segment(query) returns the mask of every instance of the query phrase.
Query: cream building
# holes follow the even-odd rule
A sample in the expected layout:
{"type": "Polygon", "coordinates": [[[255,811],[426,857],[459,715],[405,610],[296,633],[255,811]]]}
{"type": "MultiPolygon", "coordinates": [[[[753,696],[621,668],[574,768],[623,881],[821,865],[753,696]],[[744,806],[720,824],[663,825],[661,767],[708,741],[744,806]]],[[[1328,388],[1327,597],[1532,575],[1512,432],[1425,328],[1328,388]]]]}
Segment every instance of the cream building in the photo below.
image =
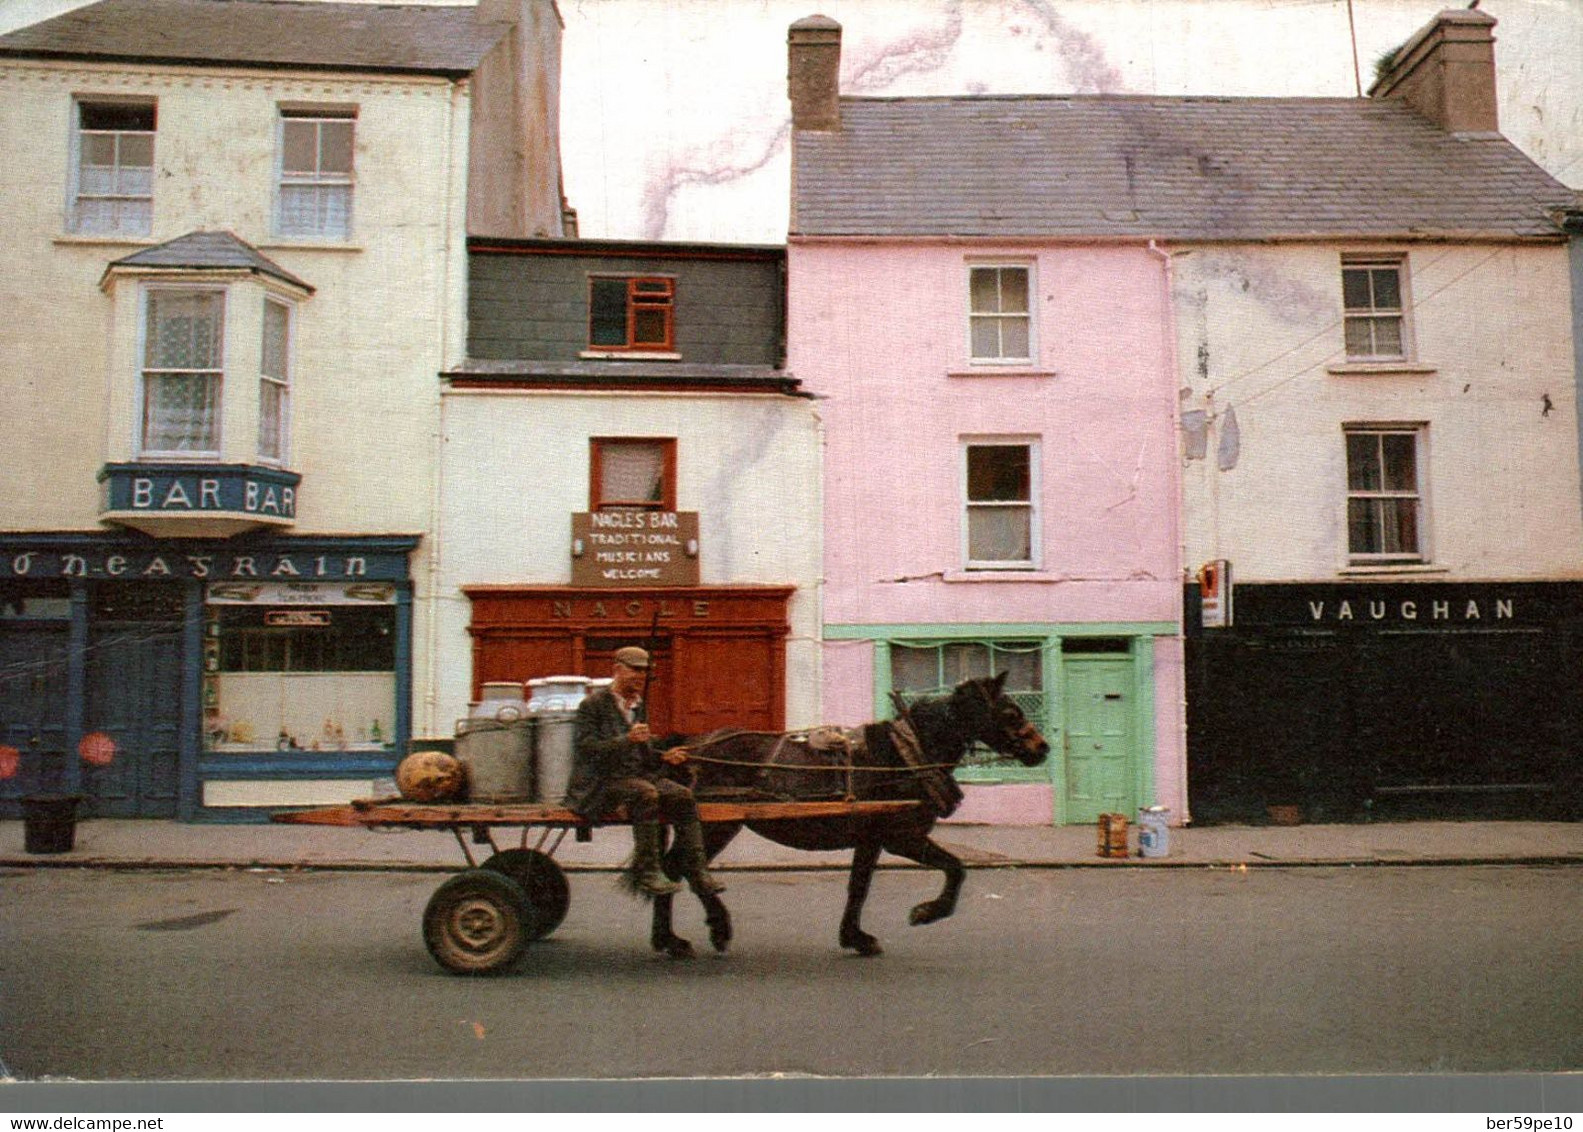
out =
{"type": "Polygon", "coordinates": [[[0,393],[14,423],[0,474],[0,754],[0,801],[43,792],[82,794],[97,815],[244,817],[261,805],[330,802],[362,795],[391,769],[415,723],[412,690],[433,682],[428,604],[439,436],[440,374],[464,356],[466,240],[470,225],[504,236],[561,235],[563,220],[557,153],[558,15],[551,0],[444,7],[105,0],[0,37],[0,132],[5,148],[2,296],[11,322],[0,358],[0,393]]]}

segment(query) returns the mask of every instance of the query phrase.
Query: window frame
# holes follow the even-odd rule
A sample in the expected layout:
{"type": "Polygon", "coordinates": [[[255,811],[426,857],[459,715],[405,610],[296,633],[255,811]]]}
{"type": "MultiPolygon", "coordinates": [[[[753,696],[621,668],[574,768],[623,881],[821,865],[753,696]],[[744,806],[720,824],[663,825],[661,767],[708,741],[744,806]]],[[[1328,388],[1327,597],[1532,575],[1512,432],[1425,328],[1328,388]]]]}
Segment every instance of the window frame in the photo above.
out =
{"type": "Polygon", "coordinates": [[[1025,435],[994,436],[974,435],[959,438],[959,486],[961,511],[960,528],[962,569],[971,573],[1024,572],[1038,571],[1042,562],[1041,453],[1040,437],[1025,435]],[[1028,451],[1028,497],[1026,501],[974,500],[970,497],[970,453],[973,448],[1022,447],[1028,451]],[[971,514],[976,509],[1014,507],[1026,510],[1029,532],[1029,554],[1027,559],[1011,560],[973,558],[971,514]]]}
{"type": "Polygon", "coordinates": [[[139,288],[138,302],[136,434],[135,449],[138,459],[159,462],[203,461],[221,458],[224,445],[224,411],[227,375],[232,369],[229,354],[232,336],[230,332],[231,314],[229,288],[222,285],[171,282],[145,285],[139,288]],[[219,370],[167,368],[155,370],[149,366],[148,341],[151,298],[159,294],[184,295],[202,294],[219,296],[220,318],[219,370]],[[214,374],[218,386],[211,448],[189,450],[152,448],[148,442],[150,373],[158,374],[181,373],[214,374]]]}
{"type": "Polygon", "coordinates": [[[275,236],[288,239],[350,241],[355,228],[356,182],[356,148],[360,107],[353,105],[304,105],[280,104],[276,112],[276,150],[274,172],[274,207],[272,211],[272,231],[275,236]],[[322,223],[312,230],[291,227],[286,224],[285,206],[288,188],[338,188],[345,188],[346,201],[344,226],[337,231],[322,223]],[[315,169],[311,172],[286,170],[286,135],[288,122],[311,122],[315,124],[315,169]],[[344,172],[324,173],[320,167],[323,161],[323,136],[322,125],[327,122],[350,123],[351,136],[348,148],[348,170],[344,172]]]}
{"type": "Polygon", "coordinates": [[[256,448],[257,458],[261,464],[284,467],[289,463],[291,452],[291,400],[294,372],[295,322],[296,306],[275,293],[266,293],[262,300],[263,315],[260,327],[260,342],[258,408],[256,448]],[[276,376],[269,373],[267,369],[269,312],[272,305],[284,313],[284,340],[281,351],[283,374],[276,376]],[[265,449],[265,394],[271,388],[278,390],[278,452],[268,454],[265,449]]]}
{"type": "MultiPolygon", "coordinates": [[[[1034,314],[1037,290],[1035,263],[1030,260],[989,260],[966,262],[966,357],[972,366],[1031,366],[1038,357],[1036,321],[1034,314]],[[1001,300],[1003,288],[998,273],[1010,270],[1023,271],[1026,281],[1026,309],[1022,311],[978,311],[974,309],[975,295],[973,283],[975,271],[997,271],[997,304],[1001,300]],[[1024,319],[1027,339],[1026,353],[1020,355],[1008,355],[1003,352],[993,355],[981,355],[976,352],[974,331],[977,320],[994,319],[997,327],[1012,319],[1024,319]]],[[[1000,349],[1004,351],[1004,335],[997,329],[997,338],[1000,349]]]]}
{"type": "MultiPolygon", "coordinates": [[[[1428,519],[1428,497],[1424,474],[1426,464],[1428,425],[1420,422],[1352,422],[1343,425],[1345,490],[1342,522],[1346,551],[1345,560],[1349,566],[1364,567],[1420,566],[1431,562],[1428,519]],[[1413,523],[1416,545],[1412,551],[1359,551],[1353,546],[1353,502],[1389,501],[1410,500],[1413,504],[1413,523]],[[1352,488],[1351,438],[1355,436],[1409,436],[1413,443],[1413,489],[1408,491],[1385,488],[1385,457],[1381,445],[1376,445],[1381,487],[1376,490],[1352,488]]],[[[1383,511],[1376,522],[1384,523],[1383,511]]]]}
{"type": "Polygon", "coordinates": [[[675,335],[675,302],[677,277],[673,275],[595,272],[588,275],[588,306],[587,351],[593,353],[646,353],[671,354],[676,352],[675,335]],[[617,281],[625,282],[625,342],[619,345],[595,342],[595,311],[594,292],[597,284],[617,281]],[[661,342],[637,340],[637,323],[639,311],[656,311],[662,313],[664,337],[661,342]],[[644,286],[657,289],[642,292],[644,286]]]}
{"type": "MultiPolygon", "coordinates": [[[[924,697],[949,694],[955,683],[946,679],[945,656],[947,649],[979,647],[987,649],[991,676],[999,670],[996,653],[1032,654],[1032,670],[1038,687],[1025,688],[1008,685],[1006,692],[1022,709],[1029,720],[1047,737],[1057,732],[1061,723],[1054,713],[1060,710],[1057,679],[1049,668],[1052,640],[1037,633],[906,638],[892,638],[884,641],[882,682],[885,690],[899,696],[909,705],[924,697]],[[916,653],[934,651],[938,684],[935,688],[906,690],[899,687],[896,678],[897,654],[902,648],[916,653]]],[[[975,742],[957,770],[962,780],[982,783],[1005,782],[1047,782],[1051,778],[1048,765],[1026,767],[1010,756],[996,756],[985,746],[975,742]]]]}
{"type": "Polygon", "coordinates": [[[673,437],[598,436],[590,438],[589,512],[620,510],[671,512],[677,511],[677,440],[673,437]],[[604,498],[602,489],[605,451],[609,448],[623,446],[656,446],[660,446],[662,459],[661,499],[657,501],[630,501],[604,498]]]}
{"type": "Polygon", "coordinates": [[[69,185],[64,230],[74,235],[132,238],[150,237],[152,229],[158,126],[158,100],[153,97],[123,97],[108,95],[75,95],[71,101],[69,185]],[[124,136],[146,136],[149,140],[148,190],[146,194],[124,193],[85,193],[83,185],[83,142],[86,135],[114,135],[117,161],[113,167],[119,175],[121,140],[124,136]],[[138,224],[128,225],[120,221],[120,208],[117,223],[107,228],[85,226],[80,214],[82,200],[89,200],[146,201],[146,214],[138,224]],[[89,107],[149,109],[153,114],[153,127],[147,130],[110,130],[88,129],[83,126],[83,113],[89,107]]]}
{"type": "MultiPolygon", "coordinates": [[[[1365,366],[1412,362],[1415,356],[1410,315],[1411,305],[1406,253],[1344,253],[1341,258],[1343,358],[1347,364],[1365,366]],[[1353,353],[1349,328],[1357,321],[1374,322],[1395,319],[1400,342],[1400,350],[1396,353],[1353,353]],[[1375,298],[1372,271],[1389,268],[1395,272],[1398,304],[1394,307],[1378,305],[1375,298]],[[1352,307],[1348,306],[1346,279],[1348,271],[1370,271],[1369,282],[1369,307],[1352,307]]],[[[1371,324],[1370,341],[1374,345],[1374,335],[1371,324]]]]}

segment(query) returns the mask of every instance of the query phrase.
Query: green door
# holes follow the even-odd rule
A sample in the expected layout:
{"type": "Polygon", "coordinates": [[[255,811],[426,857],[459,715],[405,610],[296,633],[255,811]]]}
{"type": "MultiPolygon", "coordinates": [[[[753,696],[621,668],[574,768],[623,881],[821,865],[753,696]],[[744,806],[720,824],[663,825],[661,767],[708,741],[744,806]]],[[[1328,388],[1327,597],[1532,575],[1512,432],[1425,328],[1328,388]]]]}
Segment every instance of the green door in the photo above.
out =
{"type": "Polygon", "coordinates": [[[1068,656],[1064,658],[1065,700],[1065,821],[1070,824],[1095,822],[1101,813],[1118,812],[1133,818],[1137,803],[1135,796],[1134,716],[1133,666],[1129,657],[1088,658],[1068,656]]]}

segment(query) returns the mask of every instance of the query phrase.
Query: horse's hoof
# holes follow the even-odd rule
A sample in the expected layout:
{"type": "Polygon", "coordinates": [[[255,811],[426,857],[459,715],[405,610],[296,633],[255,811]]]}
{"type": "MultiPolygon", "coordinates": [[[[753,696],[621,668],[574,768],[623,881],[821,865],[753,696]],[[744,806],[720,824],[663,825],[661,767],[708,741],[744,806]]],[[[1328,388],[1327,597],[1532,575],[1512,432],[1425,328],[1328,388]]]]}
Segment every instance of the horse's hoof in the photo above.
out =
{"type": "Polygon", "coordinates": [[[676,939],[664,949],[667,957],[673,960],[690,959],[694,957],[694,951],[689,941],[682,939],[676,939]]]}
{"type": "Polygon", "coordinates": [[[940,908],[935,902],[927,902],[912,908],[909,914],[909,925],[918,926],[935,922],[950,915],[950,910],[940,908]]]}
{"type": "Polygon", "coordinates": [[[883,953],[883,949],[876,938],[866,933],[858,933],[854,935],[841,939],[841,946],[847,949],[854,950],[858,955],[866,957],[879,955],[883,953]]]}
{"type": "Polygon", "coordinates": [[[732,936],[729,926],[718,929],[712,928],[710,932],[710,941],[715,951],[723,953],[728,949],[732,936]]]}

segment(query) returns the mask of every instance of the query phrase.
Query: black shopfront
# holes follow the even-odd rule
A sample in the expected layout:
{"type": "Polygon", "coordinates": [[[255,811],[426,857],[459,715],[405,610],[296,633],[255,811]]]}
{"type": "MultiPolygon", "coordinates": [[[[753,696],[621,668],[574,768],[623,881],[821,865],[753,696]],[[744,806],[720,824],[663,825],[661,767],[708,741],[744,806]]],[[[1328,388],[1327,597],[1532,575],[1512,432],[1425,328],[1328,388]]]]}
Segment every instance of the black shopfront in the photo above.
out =
{"type": "Polygon", "coordinates": [[[1398,816],[1487,816],[1576,817],[1583,780],[1583,582],[1454,583],[1362,582],[1237,585],[1230,625],[1204,628],[1197,586],[1187,591],[1188,784],[1192,816],[1198,822],[1267,820],[1271,807],[1295,808],[1307,821],[1349,821],[1398,816]]]}

